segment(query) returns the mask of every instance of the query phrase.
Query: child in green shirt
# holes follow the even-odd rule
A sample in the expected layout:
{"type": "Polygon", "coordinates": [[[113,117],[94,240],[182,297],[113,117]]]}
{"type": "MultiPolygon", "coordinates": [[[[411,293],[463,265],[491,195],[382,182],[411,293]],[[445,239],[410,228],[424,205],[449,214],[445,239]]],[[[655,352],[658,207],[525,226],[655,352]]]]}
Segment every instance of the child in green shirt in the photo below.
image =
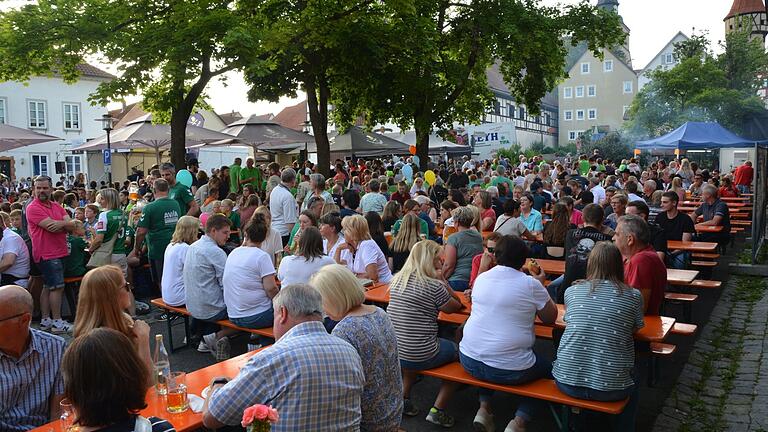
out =
{"type": "Polygon", "coordinates": [[[86,272],[86,253],[87,245],[85,239],[85,231],[84,224],[78,220],[74,220],[75,228],[71,233],[67,235],[68,255],[63,258],[64,272],[64,277],[70,277],[83,276],[86,272]]]}

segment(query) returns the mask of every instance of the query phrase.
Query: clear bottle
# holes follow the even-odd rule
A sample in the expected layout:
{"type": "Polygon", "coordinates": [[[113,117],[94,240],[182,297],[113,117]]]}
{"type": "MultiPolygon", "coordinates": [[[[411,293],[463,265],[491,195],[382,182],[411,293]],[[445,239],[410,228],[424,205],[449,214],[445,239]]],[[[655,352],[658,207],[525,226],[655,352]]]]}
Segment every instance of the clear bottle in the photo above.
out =
{"type": "Polygon", "coordinates": [[[157,393],[161,395],[167,394],[167,380],[170,376],[170,363],[168,354],[163,342],[163,334],[157,334],[154,354],[153,358],[155,381],[155,388],[157,393]]]}

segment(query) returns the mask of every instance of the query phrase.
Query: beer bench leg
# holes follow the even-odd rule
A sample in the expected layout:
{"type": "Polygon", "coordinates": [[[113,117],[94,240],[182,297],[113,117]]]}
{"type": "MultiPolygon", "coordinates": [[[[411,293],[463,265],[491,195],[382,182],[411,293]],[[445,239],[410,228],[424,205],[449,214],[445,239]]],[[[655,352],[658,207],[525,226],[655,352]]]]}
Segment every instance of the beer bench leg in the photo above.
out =
{"type": "Polygon", "coordinates": [[[170,349],[172,353],[179,349],[183,348],[188,347],[190,342],[189,329],[189,322],[187,316],[168,311],[167,327],[168,331],[168,337],[170,345],[170,349]],[[175,346],[173,340],[173,326],[175,321],[180,320],[178,319],[183,319],[186,340],[185,343],[178,347],[175,346]]]}

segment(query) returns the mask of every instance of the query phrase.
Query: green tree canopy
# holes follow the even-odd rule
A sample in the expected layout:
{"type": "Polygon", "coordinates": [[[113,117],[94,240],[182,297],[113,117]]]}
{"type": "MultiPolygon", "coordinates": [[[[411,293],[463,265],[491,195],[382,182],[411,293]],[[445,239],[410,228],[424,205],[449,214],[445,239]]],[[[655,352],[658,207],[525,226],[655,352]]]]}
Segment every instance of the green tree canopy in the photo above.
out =
{"type": "Polygon", "coordinates": [[[226,51],[223,43],[239,19],[231,1],[193,0],[162,2],[149,2],[141,0],[40,0],[35,4],[0,13],[0,80],[26,81],[33,75],[50,75],[57,72],[69,83],[78,79],[77,66],[90,56],[97,56],[116,65],[121,74],[117,79],[101,84],[90,99],[93,103],[105,104],[139,92],[144,95],[143,107],[156,115],[157,120],[170,118],[172,137],[171,159],[174,164],[183,166],[185,153],[184,141],[187,121],[210,80],[238,67],[237,60],[226,51]]]}
{"type": "Polygon", "coordinates": [[[725,127],[736,132],[740,132],[746,120],[765,109],[763,101],[756,94],[761,85],[761,77],[768,77],[768,55],[759,40],[750,40],[748,32],[735,32],[727,35],[723,44],[724,52],[716,57],[708,48],[705,35],[696,35],[689,40],[676,44],[675,52],[681,62],[669,70],[657,69],[647,74],[651,80],[636,96],[629,111],[630,120],[625,127],[630,135],[637,137],[653,137],[662,135],[678,127],[687,121],[717,121],[725,127]]]}
{"type": "Polygon", "coordinates": [[[590,5],[585,1],[576,5],[555,8],[541,6],[538,0],[470,0],[458,1],[412,0],[413,10],[396,16],[382,29],[381,42],[388,45],[381,51],[383,56],[372,62],[359,74],[340,77],[330,98],[335,108],[335,117],[340,124],[350,124],[362,115],[370,126],[393,121],[404,129],[415,127],[417,138],[417,153],[422,160],[427,160],[429,135],[434,128],[450,128],[455,123],[480,123],[485,112],[492,106],[494,96],[487,85],[486,70],[496,62],[515,100],[527,105],[530,112],[539,113],[539,100],[566,76],[567,44],[585,43],[595,55],[601,56],[602,48],[621,44],[625,37],[617,14],[590,5]]]}

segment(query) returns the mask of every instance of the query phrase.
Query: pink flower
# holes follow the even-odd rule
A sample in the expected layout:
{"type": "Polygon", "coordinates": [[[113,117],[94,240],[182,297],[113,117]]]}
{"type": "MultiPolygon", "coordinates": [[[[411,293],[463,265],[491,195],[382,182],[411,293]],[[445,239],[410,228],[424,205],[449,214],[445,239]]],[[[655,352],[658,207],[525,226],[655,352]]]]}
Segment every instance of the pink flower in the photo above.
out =
{"type": "Polygon", "coordinates": [[[241,423],[244,428],[256,422],[264,422],[268,421],[271,423],[277,422],[279,417],[277,410],[276,410],[270,406],[260,404],[256,404],[249,407],[244,410],[241,423]]]}
{"type": "Polygon", "coordinates": [[[267,418],[271,423],[276,423],[279,419],[278,411],[270,406],[267,418]]]}

